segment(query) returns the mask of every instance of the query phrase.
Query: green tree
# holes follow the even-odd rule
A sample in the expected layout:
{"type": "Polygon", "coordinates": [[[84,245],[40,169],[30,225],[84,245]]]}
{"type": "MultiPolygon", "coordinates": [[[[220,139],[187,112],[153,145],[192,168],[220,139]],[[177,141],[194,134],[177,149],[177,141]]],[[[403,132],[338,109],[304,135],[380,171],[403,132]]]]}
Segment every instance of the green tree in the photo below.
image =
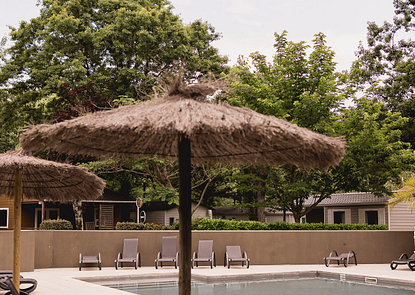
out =
{"type": "MultiPolygon", "coordinates": [[[[330,169],[326,172],[317,171],[307,174],[304,182],[310,187],[310,192],[314,196],[312,206],[294,208],[298,212],[293,214],[300,217],[308,213],[320,202],[326,198],[329,198],[332,193],[357,191],[370,192],[378,196],[385,194],[391,194],[389,181],[395,183],[400,181],[400,174],[404,171],[411,169],[415,160],[414,154],[409,144],[401,141],[401,129],[407,120],[398,113],[393,113],[388,111],[383,104],[364,97],[356,101],[356,107],[342,110],[337,121],[331,126],[337,136],[344,136],[347,141],[347,154],[343,160],[337,167],[330,169]]],[[[292,206],[305,201],[297,199],[292,206]]]]}
{"type": "Polygon", "coordinates": [[[414,110],[415,100],[415,41],[411,38],[415,29],[415,2],[411,0],[394,0],[395,16],[392,23],[385,21],[383,25],[378,25],[373,22],[368,22],[367,45],[366,47],[361,43],[356,53],[357,59],[353,64],[351,70],[351,75],[359,89],[366,89],[366,96],[379,101],[383,101],[390,110],[399,112],[409,119],[406,123],[402,130],[402,136],[403,140],[411,143],[413,149],[415,146],[415,114],[414,110]]]}
{"type": "Polygon", "coordinates": [[[87,86],[92,80],[97,91],[111,100],[117,99],[122,96],[143,100],[153,91],[153,87],[161,80],[166,79],[178,72],[181,68],[186,67],[185,75],[189,79],[197,79],[210,72],[218,75],[226,69],[227,58],[218,55],[218,50],[209,44],[220,37],[210,24],[198,20],[187,25],[183,24],[180,18],[172,13],[172,7],[167,0],[97,0],[85,1],[41,0],[40,15],[27,22],[21,22],[19,28],[11,28],[10,39],[11,46],[1,54],[0,73],[0,85],[2,101],[0,109],[0,126],[2,133],[18,132],[27,123],[37,124],[46,121],[41,108],[33,107],[38,101],[57,94],[62,83],[68,83],[71,88],[87,86]]]}
{"type": "MultiPolygon", "coordinates": [[[[248,107],[263,114],[276,116],[287,120],[295,124],[323,133],[327,133],[327,128],[335,118],[335,112],[341,108],[345,95],[340,87],[344,81],[343,76],[335,72],[334,52],[326,45],[325,36],[321,33],[315,35],[312,52],[307,57],[307,52],[310,47],[304,42],[297,42],[288,41],[286,30],[281,35],[275,34],[276,43],[275,44],[276,52],[271,63],[266,61],[266,56],[256,53],[251,54],[252,65],[246,60],[240,60],[238,65],[232,68],[229,76],[231,89],[227,100],[230,104],[248,107]]],[[[278,191],[273,188],[271,175],[275,176],[276,172],[269,167],[262,167],[258,169],[251,168],[252,180],[249,190],[240,190],[255,195],[256,203],[250,207],[257,207],[259,221],[265,221],[264,209],[269,205],[266,201],[266,194],[278,195],[278,191]],[[256,192],[251,191],[256,188],[256,192]]],[[[278,171],[285,174],[284,179],[299,189],[297,176],[307,174],[296,167],[287,167],[288,169],[278,171]]],[[[290,201],[286,198],[288,193],[279,194],[280,204],[283,210],[294,210],[288,207],[287,202],[295,203],[294,198],[299,193],[297,189],[290,201]]],[[[302,199],[310,194],[310,189],[302,190],[302,199]]],[[[301,205],[297,203],[297,207],[301,205]]]]}
{"type": "MultiPolygon", "coordinates": [[[[170,204],[174,203],[178,204],[179,198],[178,166],[176,162],[151,158],[137,159],[127,158],[121,159],[113,159],[101,161],[90,162],[83,164],[84,165],[106,180],[109,189],[122,193],[123,196],[129,196],[135,198],[141,197],[145,203],[155,200],[166,201],[170,204]]],[[[213,183],[217,177],[226,172],[227,167],[218,164],[211,166],[204,165],[200,167],[193,167],[192,174],[192,200],[198,203],[194,209],[193,212],[202,204],[207,205],[207,200],[212,194],[213,183]]]]}
{"type": "Polygon", "coordinates": [[[341,188],[346,191],[370,191],[377,195],[384,193],[391,193],[385,185],[388,180],[396,181],[400,182],[400,174],[404,171],[410,170],[414,162],[414,152],[410,149],[410,145],[401,140],[401,129],[407,120],[398,113],[388,111],[383,104],[364,97],[357,101],[356,107],[344,111],[341,119],[333,125],[337,133],[346,137],[348,148],[348,154],[336,169],[343,177],[341,188]]]}
{"type": "Polygon", "coordinates": [[[273,201],[275,209],[291,211],[296,221],[316,207],[320,202],[334,193],[344,191],[369,191],[379,195],[383,193],[390,193],[386,187],[387,181],[396,181],[402,171],[409,169],[414,160],[414,156],[408,145],[401,141],[401,129],[406,120],[398,113],[390,113],[383,103],[364,98],[355,100],[356,106],[349,108],[343,107],[343,102],[354,94],[348,86],[348,74],[335,73],[334,52],[325,43],[324,34],[317,34],[314,40],[313,50],[308,58],[306,53],[308,46],[303,42],[288,42],[285,31],[282,35],[276,34],[276,53],[272,63],[267,63],[265,57],[256,53],[251,56],[253,60],[253,69],[248,67],[248,63],[243,61],[231,70],[232,76],[231,95],[227,100],[235,105],[246,106],[263,113],[283,118],[296,124],[330,136],[343,136],[347,142],[347,154],[339,166],[324,171],[314,170],[307,171],[291,165],[285,165],[280,167],[268,168],[266,175],[261,177],[264,187],[253,186],[262,191],[266,196],[263,206],[269,206],[273,201]],[[304,203],[309,196],[314,196],[312,205],[305,208],[304,203]]]}

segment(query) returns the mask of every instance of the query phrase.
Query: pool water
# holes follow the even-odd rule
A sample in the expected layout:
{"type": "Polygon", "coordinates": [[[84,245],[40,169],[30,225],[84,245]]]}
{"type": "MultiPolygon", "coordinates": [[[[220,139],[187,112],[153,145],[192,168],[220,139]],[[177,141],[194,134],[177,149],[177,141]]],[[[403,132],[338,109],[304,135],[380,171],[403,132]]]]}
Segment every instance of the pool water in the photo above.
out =
{"type": "MultiPolygon", "coordinates": [[[[289,295],[293,294],[310,295],[361,295],[415,295],[415,291],[391,288],[340,281],[325,279],[301,279],[297,280],[273,281],[264,281],[221,283],[210,284],[196,283],[192,283],[192,295],[220,295],[224,294],[231,295],[276,295],[280,294],[289,295]]],[[[135,294],[146,295],[170,295],[178,293],[178,284],[174,282],[163,282],[165,283],[140,284],[136,283],[124,284],[113,284],[107,286],[135,294]]]]}

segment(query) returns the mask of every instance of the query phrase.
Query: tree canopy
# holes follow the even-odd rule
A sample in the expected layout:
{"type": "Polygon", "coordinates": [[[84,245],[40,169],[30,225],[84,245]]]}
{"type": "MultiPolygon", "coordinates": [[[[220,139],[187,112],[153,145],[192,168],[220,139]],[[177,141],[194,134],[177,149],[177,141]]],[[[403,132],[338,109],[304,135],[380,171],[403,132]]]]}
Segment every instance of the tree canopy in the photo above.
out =
{"type": "MultiPolygon", "coordinates": [[[[348,86],[350,82],[348,74],[335,72],[334,53],[326,44],[325,36],[321,33],[315,35],[313,49],[307,57],[308,45],[302,42],[287,41],[287,32],[276,34],[276,53],[271,63],[267,62],[265,56],[255,53],[251,54],[252,66],[246,60],[242,60],[230,72],[231,86],[230,95],[227,100],[231,104],[248,107],[263,113],[283,118],[296,124],[330,136],[343,136],[347,142],[347,154],[338,167],[334,167],[326,171],[308,171],[289,165],[257,171],[251,176],[252,184],[248,189],[256,196],[256,202],[251,199],[251,203],[263,203],[255,205],[246,204],[245,206],[273,206],[277,209],[291,211],[297,222],[323,200],[335,192],[350,191],[369,191],[378,195],[391,192],[384,185],[389,181],[399,180],[399,173],[410,168],[415,159],[409,145],[401,141],[401,130],[407,120],[398,113],[389,112],[382,102],[365,98],[357,99],[348,86]],[[346,109],[344,101],[355,98],[355,106],[346,109]],[[314,204],[304,208],[305,200],[314,195],[314,204]]],[[[241,194],[246,194],[246,185],[243,181],[236,185],[241,189],[241,194]]]]}
{"type": "Polygon", "coordinates": [[[357,58],[354,62],[351,69],[351,77],[359,89],[365,89],[367,97],[375,100],[384,102],[391,111],[399,112],[408,119],[405,125],[402,129],[402,136],[403,140],[411,143],[413,148],[415,148],[415,115],[414,110],[415,86],[415,42],[413,39],[415,28],[415,2],[410,0],[394,0],[395,16],[392,22],[385,21],[382,26],[372,22],[368,22],[367,46],[361,43],[356,53],[357,58]]]}
{"type": "Polygon", "coordinates": [[[39,16],[27,22],[21,22],[19,28],[11,28],[10,39],[12,45],[1,52],[0,75],[1,102],[0,111],[0,123],[3,133],[17,129],[26,123],[41,123],[48,119],[39,104],[43,99],[43,105],[47,105],[59,91],[60,84],[66,83],[73,87],[86,87],[92,80],[97,91],[111,100],[117,99],[121,96],[137,99],[146,99],[148,94],[153,93],[154,86],[162,80],[167,79],[185,66],[187,79],[196,79],[208,73],[217,75],[226,70],[227,58],[219,55],[217,49],[211,46],[212,41],[217,40],[220,36],[210,24],[197,20],[185,26],[180,18],[172,13],[172,7],[167,0],[99,0],[84,1],[44,0],[40,2],[41,8],[39,16]]]}

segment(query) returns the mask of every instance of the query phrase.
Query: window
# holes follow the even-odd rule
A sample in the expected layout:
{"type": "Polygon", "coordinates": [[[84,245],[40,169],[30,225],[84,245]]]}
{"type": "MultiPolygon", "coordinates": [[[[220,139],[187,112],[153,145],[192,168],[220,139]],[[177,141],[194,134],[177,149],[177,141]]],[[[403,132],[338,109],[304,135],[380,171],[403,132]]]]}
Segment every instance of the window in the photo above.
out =
{"type": "Polygon", "coordinates": [[[170,217],[169,220],[169,225],[172,226],[174,222],[174,217],[170,217]]]}
{"type": "Polygon", "coordinates": [[[366,211],[365,214],[365,220],[368,225],[377,225],[378,223],[378,211],[366,211]]]}
{"type": "Polygon", "coordinates": [[[334,214],[334,224],[344,224],[345,222],[345,212],[343,211],[335,211],[334,214]]]}
{"type": "Polygon", "coordinates": [[[371,207],[373,208],[368,207],[370,208],[362,208],[358,210],[359,218],[359,223],[365,223],[371,225],[383,224],[387,224],[385,218],[385,208],[377,208],[371,207]]]}
{"type": "Polygon", "coordinates": [[[4,228],[7,229],[8,227],[9,212],[9,208],[0,208],[0,228],[4,228]]]}
{"type": "Polygon", "coordinates": [[[327,223],[330,224],[351,224],[351,209],[347,208],[328,208],[327,211],[327,223]]]}

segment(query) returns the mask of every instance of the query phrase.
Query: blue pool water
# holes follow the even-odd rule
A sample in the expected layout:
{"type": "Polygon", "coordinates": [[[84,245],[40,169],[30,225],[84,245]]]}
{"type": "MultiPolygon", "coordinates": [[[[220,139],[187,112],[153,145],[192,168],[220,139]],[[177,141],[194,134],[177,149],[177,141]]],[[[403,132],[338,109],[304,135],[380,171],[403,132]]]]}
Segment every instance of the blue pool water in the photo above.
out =
{"type": "MultiPolygon", "coordinates": [[[[288,295],[318,295],[361,295],[415,295],[415,291],[406,290],[376,286],[342,281],[323,279],[301,279],[297,280],[277,281],[261,281],[229,283],[218,283],[212,284],[192,283],[192,295],[220,295],[224,294],[229,295],[277,295],[281,294],[288,295]]],[[[154,283],[142,285],[136,283],[107,285],[110,287],[136,294],[145,295],[170,295],[178,293],[178,284],[171,282],[165,283],[154,283]]]]}

